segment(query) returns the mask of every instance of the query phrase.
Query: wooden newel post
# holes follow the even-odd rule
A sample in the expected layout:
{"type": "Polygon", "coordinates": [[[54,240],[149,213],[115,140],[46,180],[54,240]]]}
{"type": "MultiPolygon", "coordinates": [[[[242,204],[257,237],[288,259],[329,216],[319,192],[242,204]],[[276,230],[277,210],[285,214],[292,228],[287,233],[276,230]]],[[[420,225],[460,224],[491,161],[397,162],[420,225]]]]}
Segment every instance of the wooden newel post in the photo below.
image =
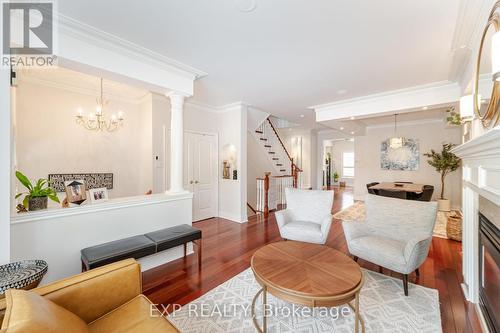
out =
{"type": "Polygon", "coordinates": [[[271,173],[270,172],[266,172],[265,174],[264,183],[264,216],[266,219],[269,215],[269,195],[270,179],[269,177],[271,173]]]}

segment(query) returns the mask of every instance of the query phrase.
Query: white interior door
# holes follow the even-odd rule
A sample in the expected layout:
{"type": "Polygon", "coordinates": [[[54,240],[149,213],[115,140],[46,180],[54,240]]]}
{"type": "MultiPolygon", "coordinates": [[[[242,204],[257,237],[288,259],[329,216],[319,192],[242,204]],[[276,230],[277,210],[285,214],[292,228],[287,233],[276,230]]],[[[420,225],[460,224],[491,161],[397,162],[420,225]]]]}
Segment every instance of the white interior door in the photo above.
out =
{"type": "Polygon", "coordinates": [[[193,192],[193,220],[197,221],[217,216],[217,200],[218,196],[217,181],[217,166],[216,137],[212,135],[186,132],[184,142],[184,185],[186,189],[193,192]]]}

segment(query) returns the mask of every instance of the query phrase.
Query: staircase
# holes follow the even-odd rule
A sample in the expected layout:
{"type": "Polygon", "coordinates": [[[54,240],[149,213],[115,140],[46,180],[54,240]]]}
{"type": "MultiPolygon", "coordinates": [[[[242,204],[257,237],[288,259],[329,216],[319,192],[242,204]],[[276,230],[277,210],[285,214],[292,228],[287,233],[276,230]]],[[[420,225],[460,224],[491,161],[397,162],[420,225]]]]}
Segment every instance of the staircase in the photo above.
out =
{"type": "Polygon", "coordinates": [[[270,119],[268,118],[255,130],[254,134],[274,168],[273,175],[277,175],[281,176],[288,175],[292,175],[293,160],[284,145],[270,119]]]}
{"type": "Polygon", "coordinates": [[[275,210],[280,205],[287,204],[284,193],[286,187],[290,187],[301,188],[301,176],[302,170],[295,165],[291,156],[288,152],[271,120],[267,117],[253,133],[263,152],[267,157],[274,169],[272,172],[266,172],[265,178],[257,178],[257,198],[256,211],[263,212],[266,217],[270,210],[275,210]]]}

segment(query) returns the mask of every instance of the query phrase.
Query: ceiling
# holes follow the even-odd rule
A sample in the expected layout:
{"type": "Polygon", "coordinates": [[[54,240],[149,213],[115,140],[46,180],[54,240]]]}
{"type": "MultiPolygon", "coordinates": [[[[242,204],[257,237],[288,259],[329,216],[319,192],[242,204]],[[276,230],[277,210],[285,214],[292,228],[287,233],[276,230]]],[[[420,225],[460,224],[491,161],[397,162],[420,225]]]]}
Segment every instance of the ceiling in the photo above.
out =
{"type": "MultiPolygon", "coordinates": [[[[100,90],[100,78],[98,77],[71,70],[59,67],[50,70],[33,68],[23,68],[16,71],[19,82],[28,81],[62,88],[87,94],[98,95],[100,90]]],[[[105,98],[137,101],[145,97],[149,92],[143,89],[135,87],[119,82],[108,80],[103,80],[103,94],[105,98]]]]}
{"type": "MultiPolygon", "coordinates": [[[[336,121],[328,122],[327,126],[331,129],[325,130],[324,137],[335,140],[355,138],[356,136],[365,135],[367,128],[374,127],[393,127],[395,119],[394,114],[377,116],[358,118],[341,121],[336,121]]],[[[446,111],[455,105],[449,105],[451,106],[401,113],[397,114],[397,122],[398,126],[408,125],[412,124],[433,122],[440,121],[445,121],[447,115],[446,111]]]]}
{"type": "Polygon", "coordinates": [[[58,3],[59,11],[68,16],[204,71],[209,75],[196,81],[194,98],[197,102],[218,106],[238,101],[242,101],[290,121],[316,127],[314,113],[309,106],[435,82],[448,79],[453,60],[453,38],[461,0],[377,0],[312,0],[223,0],[213,1],[179,0],[160,1],[150,0],[135,1],[113,0],[65,0],[58,3]]]}
{"type": "MultiPolygon", "coordinates": [[[[425,110],[413,112],[403,113],[397,115],[397,122],[400,123],[411,122],[415,122],[427,120],[444,120],[446,112],[450,107],[441,108],[429,110],[425,110]]],[[[359,119],[359,122],[368,127],[373,126],[383,125],[390,124],[394,123],[394,115],[388,115],[384,116],[365,118],[359,119]]]]}

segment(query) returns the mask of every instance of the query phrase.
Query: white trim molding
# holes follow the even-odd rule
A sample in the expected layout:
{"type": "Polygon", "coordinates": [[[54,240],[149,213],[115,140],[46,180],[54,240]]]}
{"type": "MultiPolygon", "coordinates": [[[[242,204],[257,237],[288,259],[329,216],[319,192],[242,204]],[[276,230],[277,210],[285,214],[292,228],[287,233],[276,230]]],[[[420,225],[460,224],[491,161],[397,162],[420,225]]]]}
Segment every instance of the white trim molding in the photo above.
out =
{"type": "Polygon", "coordinates": [[[162,203],[188,199],[193,199],[193,193],[173,194],[166,194],[162,193],[143,196],[138,196],[122,198],[112,199],[108,201],[99,203],[67,208],[50,209],[41,211],[15,214],[10,218],[11,224],[16,224],[44,220],[49,220],[57,218],[100,212],[127,208],[139,206],[149,206],[162,203]]]}
{"type": "Polygon", "coordinates": [[[58,13],[57,18],[60,31],[89,42],[97,44],[101,47],[119,52],[124,52],[131,57],[164,69],[178,73],[194,80],[206,76],[208,73],[190,66],[129,41],[104,31],[60,13],[58,13]]]}
{"type": "MultiPolygon", "coordinates": [[[[467,300],[477,304],[479,300],[479,258],[480,254],[479,249],[479,219],[478,215],[481,196],[500,207],[500,126],[490,130],[481,136],[475,138],[453,149],[453,152],[462,159],[463,169],[463,224],[462,239],[463,261],[463,291],[467,300]]],[[[480,307],[475,307],[479,310],[480,319],[483,320],[480,307]]]]}
{"type": "Polygon", "coordinates": [[[434,106],[435,107],[449,105],[457,102],[460,98],[460,88],[457,82],[442,81],[430,84],[365,96],[311,107],[316,113],[316,121],[319,122],[333,120],[346,120],[352,117],[367,117],[387,115],[396,112],[411,112],[420,110],[424,107],[434,106]]]}
{"type": "Polygon", "coordinates": [[[165,94],[171,91],[181,92],[189,96],[193,95],[195,80],[208,74],[207,73],[176,61],[146,48],[61,14],[57,14],[56,19],[57,27],[55,55],[59,66],[121,82],[145,89],[155,93],[165,94]]]}

